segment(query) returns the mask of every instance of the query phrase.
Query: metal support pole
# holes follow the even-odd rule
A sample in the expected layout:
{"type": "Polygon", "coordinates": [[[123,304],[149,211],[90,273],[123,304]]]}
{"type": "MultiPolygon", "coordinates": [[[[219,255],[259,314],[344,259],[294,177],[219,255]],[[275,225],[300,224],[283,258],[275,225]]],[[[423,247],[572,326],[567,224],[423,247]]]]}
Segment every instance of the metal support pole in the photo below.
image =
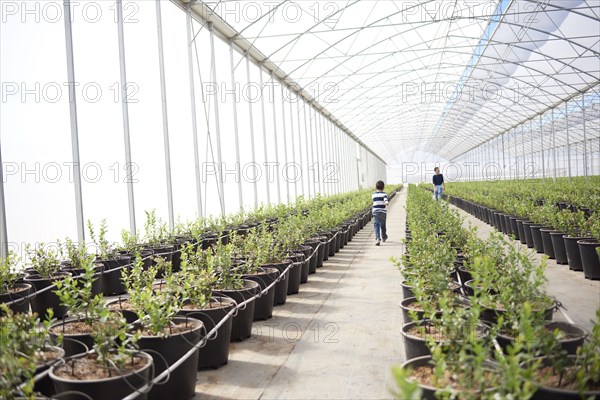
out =
{"type": "Polygon", "coordinates": [[[193,143],[194,149],[194,166],[197,203],[197,210],[199,218],[203,218],[203,213],[201,189],[201,179],[200,164],[199,147],[197,123],[196,101],[193,56],[193,45],[194,41],[193,36],[193,21],[192,19],[190,5],[188,4],[186,8],[188,57],[189,82],[190,88],[191,111],[193,143]]]}
{"type": "MultiPolygon", "coordinates": [[[[308,138],[309,134],[309,128],[307,123],[306,114],[306,109],[308,105],[309,104],[305,103],[303,108],[304,120],[305,134],[305,138],[307,165],[307,181],[308,193],[308,197],[311,198],[311,180],[310,173],[309,150],[308,138]]],[[[312,151],[312,146],[311,149],[312,151]]]]}
{"type": "Polygon", "coordinates": [[[4,260],[9,253],[8,248],[7,224],[6,215],[6,208],[4,188],[4,182],[2,157],[1,144],[0,145],[0,259],[4,260]]]}
{"type": "MultiPolygon", "coordinates": [[[[313,106],[314,132],[314,142],[313,147],[315,148],[317,161],[315,164],[316,175],[318,183],[318,193],[323,195],[322,182],[323,179],[322,174],[323,169],[322,160],[322,153],[320,148],[322,147],[321,141],[322,137],[320,129],[320,125],[318,119],[319,114],[313,106]]],[[[316,190],[317,184],[315,184],[315,192],[316,190]]]]}
{"type": "Polygon", "coordinates": [[[582,102],[583,134],[583,144],[584,166],[584,172],[586,183],[588,183],[588,170],[587,147],[587,141],[586,122],[585,101],[585,97],[582,93],[582,102]]]}
{"type": "Polygon", "coordinates": [[[74,61],[72,30],[71,21],[71,4],[70,0],[64,0],[64,7],[65,40],[69,95],[70,122],[73,169],[73,175],[75,195],[75,214],[77,226],[78,239],[80,243],[85,243],[85,229],[83,211],[82,194],[81,173],[81,169],[79,153],[78,126],[78,119],[76,103],[74,61]]]}
{"type": "Polygon", "coordinates": [[[301,169],[301,188],[302,196],[305,196],[304,184],[304,180],[307,173],[305,174],[303,166],[302,147],[302,134],[300,118],[300,103],[301,99],[299,96],[296,104],[297,108],[298,135],[299,157],[299,162],[301,169]]]}
{"type": "MultiPolygon", "coordinates": [[[[502,168],[503,174],[502,179],[506,179],[506,168],[505,149],[504,134],[501,135],[502,153],[502,163],[503,161],[502,168]]],[[[511,177],[511,173],[509,169],[509,180],[511,177]]],[[[510,153],[510,147],[510,145],[508,148],[510,153]]],[[[509,160],[510,158],[510,154],[509,155],[509,160]]]]}
{"type": "Polygon", "coordinates": [[[556,183],[556,170],[557,166],[556,157],[556,149],[555,134],[554,113],[554,109],[555,108],[551,109],[551,115],[552,121],[551,125],[552,133],[552,140],[553,152],[552,150],[553,156],[553,182],[556,183]]]}
{"type": "Polygon", "coordinates": [[[542,177],[545,181],[546,176],[545,169],[545,160],[544,147],[543,134],[543,130],[542,115],[539,116],[540,126],[540,139],[541,147],[540,154],[541,152],[542,172],[542,177]]]}
{"type": "Polygon", "coordinates": [[[514,149],[514,155],[515,175],[515,179],[519,179],[518,157],[517,140],[516,126],[513,131],[514,149]]]}
{"type": "Polygon", "coordinates": [[[271,95],[273,118],[273,124],[275,155],[276,180],[277,194],[277,198],[278,204],[281,204],[281,188],[280,184],[279,161],[279,154],[278,143],[277,136],[278,138],[277,125],[275,98],[275,90],[274,88],[275,84],[273,71],[271,71],[271,95]]]}
{"type": "Polygon", "coordinates": [[[285,109],[285,104],[284,89],[283,84],[280,85],[281,93],[281,109],[282,121],[283,133],[284,155],[284,168],[281,172],[287,174],[285,175],[286,187],[286,194],[287,204],[291,204],[290,188],[289,181],[289,177],[287,176],[288,158],[287,130],[286,126],[285,109]]]}
{"type": "MultiPolygon", "coordinates": [[[[223,178],[223,169],[220,130],[219,100],[217,91],[215,91],[213,96],[214,102],[215,126],[215,130],[217,153],[218,176],[218,180],[217,184],[219,193],[220,206],[221,210],[221,214],[223,217],[226,213],[224,197],[223,178]]],[[[211,64],[212,80],[215,84],[217,82],[216,69],[216,60],[214,44],[214,32],[212,22],[208,26],[210,34],[211,58],[211,64]]]]}
{"type": "Polygon", "coordinates": [[[264,99],[265,95],[264,90],[263,72],[261,67],[259,65],[259,80],[261,91],[260,101],[261,105],[262,124],[263,138],[264,160],[267,173],[266,176],[266,187],[267,203],[270,204],[271,203],[270,190],[270,178],[268,174],[269,169],[268,166],[268,159],[267,155],[268,153],[267,144],[266,121],[264,99]]]}
{"type": "MultiPolygon", "coordinates": [[[[255,143],[254,126],[253,111],[252,102],[248,101],[249,111],[249,124],[251,151],[251,158],[252,166],[256,168],[256,158],[255,143]]],[[[254,208],[257,209],[258,207],[258,198],[257,179],[253,179],[253,188],[254,208]]],[[[247,82],[250,83],[250,63],[248,55],[246,53],[247,82]]]]}
{"type": "Polygon", "coordinates": [[[533,134],[533,119],[530,119],[530,126],[531,146],[531,154],[532,174],[532,178],[535,178],[535,173],[536,169],[534,157],[534,149],[533,145],[534,141],[533,134]]]}
{"type": "MultiPolygon", "coordinates": [[[[292,162],[294,166],[294,170],[296,173],[296,160],[295,137],[293,120],[292,115],[293,117],[293,110],[291,98],[289,103],[290,113],[290,124],[291,134],[292,156],[292,162]]],[[[296,200],[298,196],[297,179],[296,175],[294,178],[294,200],[296,200]]],[[[292,95],[292,93],[290,90],[290,95],[292,95]]]]}
{"type": "MultiPolygon", "coordinates": [[[[315,140],[316,132],[313,131],[313,127],[314,119],[310,114],[311,108],[309,104],[308,115],[308,120],[310,124],[310,147],[313,175],[312,183],[313,185],[313,195],[316,196],[317,192],[317,184],[316,182],[319,178],[318,162],[319,161],[315,162],[315,150],[314,152],[315,144],[315,140]]],[[[316,131],[316,126],[315,129],[316,131]]]]}
{"type": "Polygon", "coordinates": [[[136,231],[135,204],[134,199],[133,176],[131,152],[130,132],[128,106],[128,98],[125,55],[123,17],[122,0],[117,0],[116,3],[119,53],[120,79],[122,118],[124,139],[125,159],[126,181],[128,196],[128,205],[130,228],[130,232],[135,235],[136,231]]]}
{"type": "Polygon", "coordinates": [[[239,209],[243,211],[243,192],[241,174],[242,169],[241,166],[240,150],[239,139],[239,131],[237,109],[237,98],[235,74],[234,54],[233,43],[231,42],[229,43],[230,57],[231,81],[234,98],[232,104],[233,109],[234,135],[234,141],[236,161],[236,169],[239,174],[237,180],[239,209]]]}

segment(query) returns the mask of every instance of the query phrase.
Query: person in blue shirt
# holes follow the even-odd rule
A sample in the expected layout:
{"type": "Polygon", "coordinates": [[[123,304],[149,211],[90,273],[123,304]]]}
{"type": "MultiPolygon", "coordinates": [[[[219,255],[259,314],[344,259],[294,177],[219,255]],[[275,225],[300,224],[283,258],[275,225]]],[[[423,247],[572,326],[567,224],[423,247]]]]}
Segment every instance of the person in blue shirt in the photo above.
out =
{"type": "Polygon", "coordinates": [[[383,192],[384,186],[384,182],[380,180],[376,184],[376,191],[373,193],[372,198],[373,202],[372,211],[375,233],[376,241],[376,246],[380,245],[381,239],[385,243],[388,237],[386,231],[386,221],[388,201],[387,193],[383,192]]]}
{"type": "Polygon", "coordinates": [[[435,167],[434,170],[435,174],[433,177],[434,192],[434,196],[436,201],[440,199],[445,188],[444,180],[443,176],[440,172],[439,167],[435,167]]]}

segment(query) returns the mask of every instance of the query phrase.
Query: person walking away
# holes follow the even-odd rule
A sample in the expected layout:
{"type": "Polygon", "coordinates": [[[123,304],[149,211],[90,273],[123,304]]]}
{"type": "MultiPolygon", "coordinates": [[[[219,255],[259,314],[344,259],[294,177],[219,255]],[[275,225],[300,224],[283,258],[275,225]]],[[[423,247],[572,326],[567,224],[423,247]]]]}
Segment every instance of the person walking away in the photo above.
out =
{"type": "Polygon", "coordinates": [[[442,194],[445,189],[444,179],[442,174],[440,172],[439,167],[435,167],[434,169],[435,175],[433,176],[434,194],[435,200],[438,201],[442,196],[442,194]]]}
{"type": "Polygon", "coordinates": [[[376,241],[376,246],[380,245],[381,239],[385,243],[388,237],[386,231],[386,221],[388,201],[387,194],[383,191],[384,187],[384,182],[380,180],[376,184],[376,190],[372,196],[373,203],[372,210],[375,233],[376,241]]]}

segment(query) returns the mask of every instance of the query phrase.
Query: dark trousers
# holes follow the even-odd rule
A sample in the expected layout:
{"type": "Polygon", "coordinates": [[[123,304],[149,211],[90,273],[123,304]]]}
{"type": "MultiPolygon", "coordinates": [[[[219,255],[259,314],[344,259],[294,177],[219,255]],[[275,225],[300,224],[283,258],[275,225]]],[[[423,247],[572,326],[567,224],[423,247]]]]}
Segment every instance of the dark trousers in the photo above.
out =
{"type": "Polygon", "coordinates": [[[382,239],[387,241],[386,224],[386,220],[387,214],[384,212],[373,212],[373,218],[375,233],[376,240],[378,241],[382,239]]]}

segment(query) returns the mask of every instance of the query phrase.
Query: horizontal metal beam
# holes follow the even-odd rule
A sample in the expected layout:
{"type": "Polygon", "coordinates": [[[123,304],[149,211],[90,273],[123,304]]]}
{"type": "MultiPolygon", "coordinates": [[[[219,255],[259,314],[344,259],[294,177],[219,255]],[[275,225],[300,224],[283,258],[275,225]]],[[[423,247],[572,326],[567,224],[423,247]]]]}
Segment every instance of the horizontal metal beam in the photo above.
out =
{"type": "Polygon", "coordinates": [[[251,61],[256,64],[259,68],[263,68],[269,75],[273,74],[281,84],[285,86],[292,92],[296,94],[318,110],[323,115],[385,165],[388,165],[379,155],[372,150],[364,143],[348,128],[312,96],[268,58],[249,41],[243,37],[231,26],[205,4],[203,2],[195,0],[190,1],[172,0],[170,1],[176,5],[185,12],[188,4],[190,4],[191,15],[198,22],[207,27],[212,23],[212,28],[215,35],[234,47],[238,51],[243,54],[248,56],[251,61]]]}

